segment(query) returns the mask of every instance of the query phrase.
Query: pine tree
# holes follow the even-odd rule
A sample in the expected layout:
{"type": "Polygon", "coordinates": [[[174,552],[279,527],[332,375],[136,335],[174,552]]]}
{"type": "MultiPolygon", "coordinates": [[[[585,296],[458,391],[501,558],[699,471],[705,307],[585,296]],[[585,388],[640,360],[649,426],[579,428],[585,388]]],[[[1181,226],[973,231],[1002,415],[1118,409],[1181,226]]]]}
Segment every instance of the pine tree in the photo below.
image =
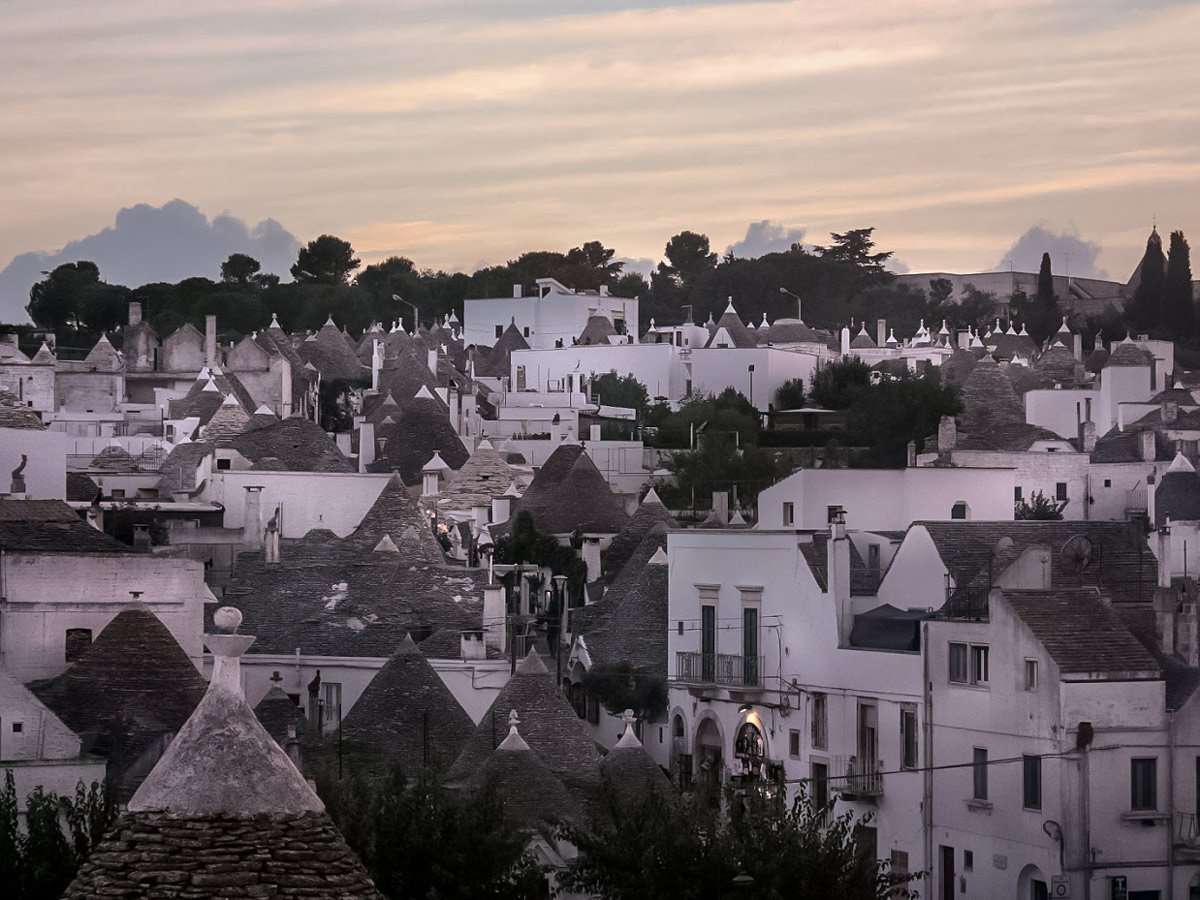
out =
{"type": "Polygon", "coordinates": [[[1026,305],[1026,323],[1030,334],[1039,345],[1050,337],[1057,331],[1062,317],[1058,306],[1054,288],[1050,254],[1044,252],[1038,276],[1037,291],[1032,303],[1026,305]]]}
{"type": "Polygon", "coordinates": [[[1162,299],[1165,277],[1165,258],[1163,252],[1161,239],[1155,227],[1148,239],[1146,250],[1139,268],[1140,279],[1135,291],[1128,311],[1133,322],[1139,329],[1149,330],[1158,326],[1162,318],[1162,299]]]}
{"type": "Polygon", "coordinates": [[[1037,298],[1040,303],[1047,304],[1053,304],[1055,296],[1050,254],[1044,251],[1038,277],[1037,298]]]}
{"type": "Polygon", "coordinates": [[[1167,326],[1175,340],[1184,341],[1190,340],[1196,333],[1195,311],[1192,292],[1190,260],[1190,249],[1182,231],[1174,231],[1170,234],[1169,253],[1163,290],[1163,324],[1167,326]]]}

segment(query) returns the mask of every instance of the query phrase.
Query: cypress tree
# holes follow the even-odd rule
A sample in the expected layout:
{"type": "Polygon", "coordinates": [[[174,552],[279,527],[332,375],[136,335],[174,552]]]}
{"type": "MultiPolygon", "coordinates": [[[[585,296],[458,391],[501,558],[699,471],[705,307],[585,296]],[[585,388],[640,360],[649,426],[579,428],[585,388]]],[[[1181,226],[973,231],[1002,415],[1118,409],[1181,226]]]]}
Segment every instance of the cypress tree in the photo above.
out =
{"type": "Polygon", "coordinates": [[[1182,231],[1172,231],[1169,241],[1169,253],[1163,290],[1163,324],[1169,328],[1173,338],[1182,341],[1190,340],[1195,334],[1196,326],[1191,280],[1190,249],[1182,231]]]}
{"type": "Polygon", "coordinates": [[[1039,302],[1047,305],[1054,303],[1054,289],[1050,254],[1044,251],[1038,276],[1037,297],[1039,302]]]}
{"type": "Polygon", "coordinates": [[[1133,296],[1129,311],[1134,324],[1140,329],[1150,330],[1158,326],[1162,318],[1162,300],[1165,278],[1165,258],[1163,252],[1161,239],[1155,227],[1148,239],[1146,250],[1139,268],[1140,279],[1133,296]]]}

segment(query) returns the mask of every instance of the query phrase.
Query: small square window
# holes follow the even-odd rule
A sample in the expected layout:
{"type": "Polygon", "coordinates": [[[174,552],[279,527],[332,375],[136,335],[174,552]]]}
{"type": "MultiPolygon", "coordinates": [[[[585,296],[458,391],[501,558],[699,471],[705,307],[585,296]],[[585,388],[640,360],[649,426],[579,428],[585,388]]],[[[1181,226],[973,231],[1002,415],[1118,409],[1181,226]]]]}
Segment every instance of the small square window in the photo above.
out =
{"type": "Polygon", "coordinates": [[[789,756],[793,758],[800,758],[801,754],[801,734],[799,730],[792,728],[789,732],[789,756]]]}
{"type": "Polygon", "coordinates": [[[1111,483],[1112,485],[1111,479],[1104,479],[1103,486],[1106,488],[1111,488],[1111,483]]]}
{"type": "Polygon", "coordinates": [[[12,732],[15,734],[23,733],[23,722],[12,722],[12,732]]]}
{"type": "Polygon", "coordinates": [[[951,519],[956,520],[963,520],[967,519],[968,506],[965,502],[959,501],[952,506],[951,513],[951,519]]]}
{"type": "Polygon", "coordinates": [[[226,458],[224,459],[216,459],[216,466],[217,470],[230,470],[231,466],[231,459],[226,458]]]}
{"type": "Polygon", "coordinates": [[[1038,685],[1038,661],[1026,659],[1024,663],[1024,689],[1027,691],[1033,691],[1037,689],[1038,685]]]}

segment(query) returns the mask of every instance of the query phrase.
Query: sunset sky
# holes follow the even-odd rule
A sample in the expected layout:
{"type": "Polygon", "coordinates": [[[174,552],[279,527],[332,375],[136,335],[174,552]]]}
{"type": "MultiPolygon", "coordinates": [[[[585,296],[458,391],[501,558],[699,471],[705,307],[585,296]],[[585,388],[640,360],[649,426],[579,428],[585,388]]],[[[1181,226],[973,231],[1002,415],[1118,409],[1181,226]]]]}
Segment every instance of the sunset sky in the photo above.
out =
{"type": "Polygon", "coordinates": [[[378,0],[210,0],[189,4],[142,0],[6,2],[0,40],[0,267],[29,250],[51,252],[112,225],[118,209],[181,199],[211,218],[226,213],[251,225],[271,218],[302,242],[328,231],[350,240],[366,262],[401,253],[425,266],[470,269],[533,249],[561,249],[597,238],[626,258],[658,260],[668,237],[683,229],[706,232],[718,251],[745,238],[750,223],[769,221],[759,234],[822,243],[830,232],[874,224],[879,243],[913,271],[990,269],[1033,225],[1093,245],[1094,267],[1123,282],[1138,259],[1151,225],[1200,233],[1200,5],[1111,0],[923,2],[708,3],[378,0]]]}

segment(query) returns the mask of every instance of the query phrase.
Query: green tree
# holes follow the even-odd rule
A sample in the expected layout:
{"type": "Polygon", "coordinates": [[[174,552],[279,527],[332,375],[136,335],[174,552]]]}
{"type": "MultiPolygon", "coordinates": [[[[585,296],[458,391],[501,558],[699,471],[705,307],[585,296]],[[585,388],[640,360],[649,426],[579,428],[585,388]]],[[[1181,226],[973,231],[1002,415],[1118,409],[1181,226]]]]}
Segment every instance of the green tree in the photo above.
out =
{"type": "Polygon", "coordinates": [[[645,277],[640,272],[631,272],[620,275],[612,285],[612,291],[615,296],[636,298],[644,296],[649,290],[650,286],[645,277]]]}
{"type": "Polygon", "coordinates": [[[94,782],[89,789],[79,782],[74,800],[59,797],[38,787],[26,798],[24,830],[19,827],[19,811],[12,769],[7,769],[0,801],[0,891],[7,900],[58,900],[95,845],[116,820],[118,808],[100,784],[94,782]],[[69,836],[63,830],[64,820],[69,830],[69,836]]]}
{"type": "Polygon", "coordinates": [[[914,376],[906,368],[900,376],[887,377],[858,391],[846,412],[847,430],[854,434],[860,443],[869,447],[871,451],[863,462],[875,466],[904,466],[906,459],[908,442],[913,441],[921,449],[926,437],[936,433],[941,417],[957,415],[962,408],[957,389],[952,386],[943,387],[935,370],[928,368],[922,376],[914,376]]]}
{"type": "Polygon", "coordinates": [[[873,236],[874,226],[851,230],[843,234],[831,233],[832,243],[827,247],[814,247],[815,253],[826,259],[855,266],[869,273],[881,274],[885,272],[884,264],[894,254],[890,252],[874,252],[875,244],[873,236]]]}
{"type": "Polygon", "coordinates": [[[247,254],[241,253],[233,253],[220,265],[221,280],[226,283],[248,286],[255,283],[261,268],[260,262],[247,254]]]}
{"type": "Polygon", "coordinates": [[[812,375],[810,395],[811,400],[826,409],[837,410],[845,409],[853,403],[859,393],[870,385],[871,375],[870,368],[857,357],[828,363],[812,375]]]}
{"type": "Polygon", "coordinates": [[[57,331],[70,328],[78,328],[81,323],[79,301],[86,288],[100,284],[99,267],[93,262],[87,260],[59,265],[51,272],[42,272],[46,277],[32,286],[30,290],[30,303],[25,307],[32,320],[39,326],[57,331]]]}
{"type": "Polygon", "coordinates": [[[456,796],[433,781],[410,782],[398,770],[381,784],[355,779],[340,781],[326,775],[317,779],[317,789],[329,813],[353,850],[358,854],[381,893],[390,900],[451,900],[531,900],[545,896],[545,873],[525,850],[526,834],[506,824],[502,804],[489,792],[456,796]]]}
{"type": "Polygon", "coordinates": [[[685,293],[689,293],[703,274],[715,268],[717,263],[717,254],[711,251],[709,238],[705,235],[686,230],[670,238],[664,250],[666,261],[659,264],[658,271],[674,280],[685,293]]]}
{"type": "Polygon", "coordinates": [[[1148,331],[1157,327],[1161,321],[1166,262],[1163,252],[1161,239],[1155,227],[1148,239],[1146,249],[1139,267],[1139,280],[1127,310],[1127,314],[1136,328],[1148,331]]]}
{"type": "Polygon", "coordinates": [[[776,392],[776,403],[778,408],[784,410],[799,409],[804,407],[806,398],[804,380],[800,378],[785,381],[776,392]]]}
{"type": "Polygon", "coordinates": [[[1193,295],[1189,245],[1182,231],[1171,231],[1169,242],[1169,252],[1162,297],[1163,323],[1176,341],[1190,341],[1196,333],[1195,306],[1193,295]]]}
{"type": "Polygon", "coordinates": [[[332,235],[325,234],[311,241],[299,251],[297,261],[291,268],[291,274],[297,282],[315,284],[344,285],[352,274],[362,263],[354,254],[351,244],[332,235]]]}
{"type": "Polygon", "coordinates": [[[1022,309],[1028,332],[1034,341],[1040,345],[1055,333],[1060,326],[1062,317],[1055,294],[1050,254],[1046,251],[1043,255],[1039,272],[1037,291],[1032,301],[1015,302],[1014,306],[1022,309]]]}
{"type": "Polygon", "coordinates": [[[1045,303],[1054,301],[1055,296],[1050,253],[1044,251],[1039,271],[1036,296],[1039,301],[1045,303]]]}
{"type": "Polygon", "coordinates": [[[589,827],[566,828],[563,833],[581,852],[563,879],[565,886],[608,900],[654,897],[658,900],[721,900],[742,895],[735,879],[752,879],[754,895],[766,898],[838,898],[842,900],[877,900],[921,876],[890,873],[888,864],[878,862],[859,836],[869,817],[858,819],[850,812],[834,817],[828,808],[817,808],[802,789],[790,806],[781,791],[729,796],[727,818],[697,797],[678,798],[651,791],[643,803],[631,809],[609,796],[604,818],[596,817],[589,827]]]}
{"type": "Polygon", "coordinates": [[[631,374],[620,376],[613,370],[593,378],[591,385],[591,393],[605,405],[634,409],[640,412],[645,410],[649,400],[647,388],[631,374]]]}
{"type": "Polygon", "coordinates": [[[1014,520],[1063,520],[1062,510],[1064,505],[1045,496],[1041,490],[1031,494],[1028,501],[1023,498],[1014,504],[1014,520]]]}
{"type": "Polygon", "coordinates": [[[645,721],[664,716],[667,710],[668,690],[667,679],[649,670],[636,670],[628,659],[623,659],[616,663],[595,665],[583,675],[582,684],[588,695],[596,697],[611,715],[618,716],[626,709],[632,709],[637,719],[645,721]]]}
{"type": "Polygon", "coordinates": [[[950,279],[944,278],[936,278],[930,280],[928,297],[931,306],[943,307],[949,303],[953,290],[953,283],[950,279]]]}

